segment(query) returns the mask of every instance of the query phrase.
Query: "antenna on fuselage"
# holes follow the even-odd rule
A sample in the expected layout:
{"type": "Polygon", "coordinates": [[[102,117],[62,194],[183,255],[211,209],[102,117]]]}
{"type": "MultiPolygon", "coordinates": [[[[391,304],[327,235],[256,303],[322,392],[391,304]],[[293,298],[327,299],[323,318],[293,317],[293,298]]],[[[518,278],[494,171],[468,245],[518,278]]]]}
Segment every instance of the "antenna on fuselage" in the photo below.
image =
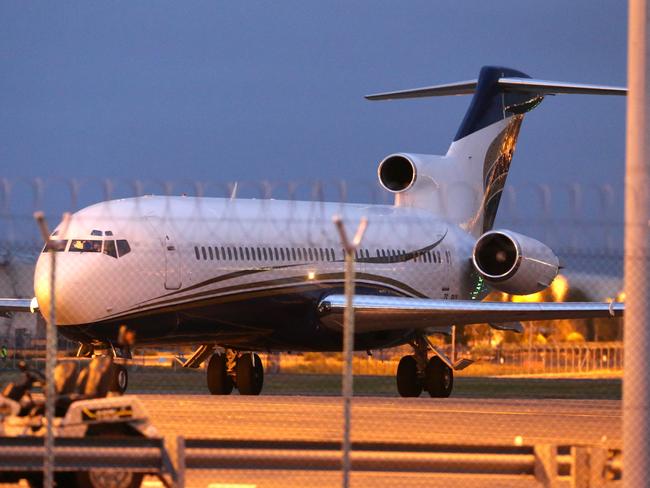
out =
{"type": "Polygon", "coordinates": [[[232,200],[236,199],[238,187],[238,182],[234,182],[231,186],[231,192],[230,199],[232,200]]]}

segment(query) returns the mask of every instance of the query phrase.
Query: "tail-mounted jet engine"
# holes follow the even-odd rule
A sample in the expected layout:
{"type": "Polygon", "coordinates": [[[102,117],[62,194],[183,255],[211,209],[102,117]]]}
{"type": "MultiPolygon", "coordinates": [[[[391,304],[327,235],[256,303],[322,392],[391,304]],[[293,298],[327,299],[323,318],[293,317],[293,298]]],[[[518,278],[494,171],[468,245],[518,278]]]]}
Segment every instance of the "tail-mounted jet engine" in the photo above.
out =
{"type": "Polygon", "coordinates": [[[400,193],[405,191],[412,187],[416,180],[417,176],[417,164],[409,155],[403,154],[392,154],[383,159],[378,166],[378,175],[380,183],[385,189],[393,193],[400,193]]]}
{"type": "Polygon", "coordinates": [[[560,267],[559,260],[549,247],[534,239],[506,230],[494,230],[485,233],[479,238],[474,247],[472,258],[475,268],[490,286],[506,293],[518,295],[524,295],[538,292],[548,287],[557,275],[560,267]]]}

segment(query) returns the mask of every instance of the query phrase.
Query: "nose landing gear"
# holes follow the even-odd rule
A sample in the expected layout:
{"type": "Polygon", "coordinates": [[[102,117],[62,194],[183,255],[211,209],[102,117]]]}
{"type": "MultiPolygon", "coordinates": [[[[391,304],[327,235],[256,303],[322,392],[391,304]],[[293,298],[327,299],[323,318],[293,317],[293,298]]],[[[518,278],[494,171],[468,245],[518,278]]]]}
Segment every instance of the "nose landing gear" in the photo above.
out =
{"type": "Polygon", "coordinates": [[[423,337],[419,337],[411,343],[415,354],[402,357],[397,368],[396,381],[398,393],[403,397],[418,397],[424,389],[432,397],[449,397],[453,388],[453,369],[436,354],[428,359],[429,342],[423,337]]]}

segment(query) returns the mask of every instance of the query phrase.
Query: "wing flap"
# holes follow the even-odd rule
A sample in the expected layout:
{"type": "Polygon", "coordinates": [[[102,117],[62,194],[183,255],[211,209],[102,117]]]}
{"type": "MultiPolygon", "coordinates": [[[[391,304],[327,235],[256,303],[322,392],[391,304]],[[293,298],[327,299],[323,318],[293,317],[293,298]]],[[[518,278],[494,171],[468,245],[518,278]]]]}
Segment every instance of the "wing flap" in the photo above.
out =
{"type": "MultiPolygon", "coordinates": [[[[486,302],[463,300],[445,300],[363,295],[355,295],[353,302],[355,313],[355,331],[360,333],[387,330],[425,329],[433,327],[487,323],[494,324],[509,324],[514,322],[605,317],[621,317],[624,312],[624,304],[617,302],[610,303],[594,302],[540,302],[536,303],[486,302]]],[[[345,295],[329,295],[320,301],[318,308],[322,324],[331,328],[342,328],[345,305],[345,295]]]]}

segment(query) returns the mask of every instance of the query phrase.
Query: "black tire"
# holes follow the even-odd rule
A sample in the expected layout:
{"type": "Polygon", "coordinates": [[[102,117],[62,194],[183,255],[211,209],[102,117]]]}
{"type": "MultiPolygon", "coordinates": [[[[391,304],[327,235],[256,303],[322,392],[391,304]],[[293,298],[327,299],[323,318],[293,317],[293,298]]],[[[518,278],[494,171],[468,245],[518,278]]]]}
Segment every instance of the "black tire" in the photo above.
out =
{"type": "Polygon", "coordinates": [[[241,395],[259,395],[262,391],[264,375],[262,363],[258,355],[253,353],[241,354],[237,361],[236,374],[236,385],[241,395]]]}
{"type": "Polygon", "coordinates": [[[81,472],[72,473],[66,478],[62,480],[64,484],[59,484],[57,479],[57,486],[61,486],[81,488],[140,488],[145,474],[126,471],[105,470],[93,470],[81,472]]]}
{"type": "Polygon", "coordinates": [[[227,365],[225,356],[217,353],[211,356],[207,368],[207,385],[209,390],[212,395],[227,395],[231,393],[233,389],[233,382],[231,377],[227,373],[227,365]]]}
{"type": "MultiPolygon", "coordinates": [[[[136,488],[140,487],[144,477],[144,473],[136,473],[127,471],[99,470],[84,471],[64,473],[57,473],[56,485],[74,488],[136,488]]],[[[141,434],[128,425],[124,424],[97,424],[88,429],[86,436],[111,438],[122,437],[141,437],[141,434]]]]}
{"type": "Polygon", "coordinates": [[[405,397],[418,397],[422,391],[422,384],[420,378],[418,377],[417,362],[414,356],[410,355],[402,357],[398,365],[396,377],[397,390],[400,396],[405,397]]]}
{"type": "Polygon", "coordinates": [[[430,358],[425,371],[425,388],[429,393],[431,397],[444,398],[449,397],[453,388],[453,370],[447,366],[437,355],[430,358]]]}
{"type": "Polygon", "coordinates": [[[113,364],[113,377],[109,391],[117,392],[121,394],[125,393],[128,387],[128,371],[124,365],[118,364],[113,364]]]}

